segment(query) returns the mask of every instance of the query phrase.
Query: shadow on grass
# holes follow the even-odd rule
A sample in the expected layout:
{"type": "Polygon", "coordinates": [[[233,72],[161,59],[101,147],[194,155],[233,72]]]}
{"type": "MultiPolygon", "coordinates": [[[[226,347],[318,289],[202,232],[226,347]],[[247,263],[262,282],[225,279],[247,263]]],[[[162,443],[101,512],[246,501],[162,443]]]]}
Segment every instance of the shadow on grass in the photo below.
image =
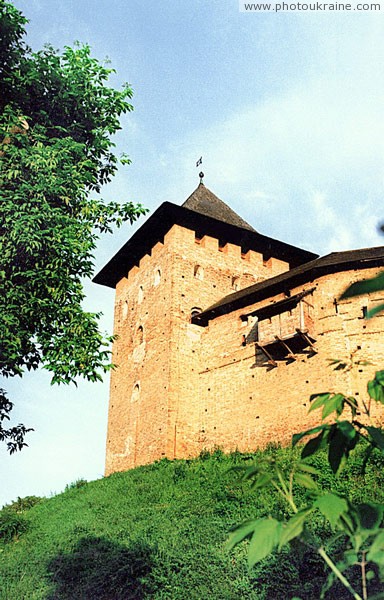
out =
{"type": "Polygon", "coordinates": [[[100,537],[84,537],[78,541],[72,552],[59,554],[48,565],[48,571],[55,590],[47,596],[47,600],[138,600],[150,597],[149,583],[148,579],[150,575],[152,566],[150,547],[145,544],[137,544],[130,548],[125,547],[100,537]]]}

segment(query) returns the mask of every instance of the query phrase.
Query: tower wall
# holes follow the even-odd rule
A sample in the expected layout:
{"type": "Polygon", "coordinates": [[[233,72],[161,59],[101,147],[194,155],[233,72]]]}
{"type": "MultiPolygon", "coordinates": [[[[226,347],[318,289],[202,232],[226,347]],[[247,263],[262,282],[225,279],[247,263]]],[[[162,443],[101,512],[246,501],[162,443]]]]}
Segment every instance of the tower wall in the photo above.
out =
{"type": "Polygon", "coordinates": [[[169,355],[171,320],[171,314],[168,302],[172,288],[172,272],[167,247],[159,242],[152,250],[151,255],[146,255],[141,259],[138,267],[133,267],[117,285],[116,292],[114,323],[114,333],[117,337],[113,345],[113,361],[117,366],[111,375],[106,462],[106,473],[130,468],[139,464],[144,452],[149,462],[165,455],[167,434],[166,430],[169,389],[169,355]]]}
{"type": "MultiPolygon", "coordinates": [[[[194,231],[174,224],[165,236],[163,241],[156,244],[149,255],[144,256],[117,285],[115,303],[113,361],[119,367],[112,372],[111,379],[107,442],[106,474],[151,462],[165,456],[170,458],[190,452],[188,439],[179,435],[184,426],[180,419],[185,412],[184,407],[190,406],[190,417],[199,413],[198,375],[200,367],[200,352],[197,344],[201,334],[200,328],[190,324],[191,312],[205,309],[233,291],[246,287],[260,280],[288,270],[289,264],[272,257],[264,261],[262,255],[251,250],[243,255],[240,246],[227,243],[206,235],[199,239],[194,231]]],[[[199,428],[200,419],[196,417],[198,423],[189,423],[194,431],[199,428]]]]}

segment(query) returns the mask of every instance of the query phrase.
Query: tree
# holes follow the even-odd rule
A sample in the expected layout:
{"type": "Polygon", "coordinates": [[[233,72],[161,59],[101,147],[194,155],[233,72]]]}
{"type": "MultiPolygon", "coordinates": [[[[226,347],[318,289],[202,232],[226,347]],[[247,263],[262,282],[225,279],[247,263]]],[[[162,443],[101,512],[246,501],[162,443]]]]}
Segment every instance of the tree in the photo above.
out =
{"type": "MultiPolygon", "coordinates": [[[[52,371],[52,383],[71,383],[79,376],[91,381],[101,380],[101,375],[111,368],[109,346],[111,338],[100,333],[98,326],[99,314],[88,313],[81,307],[84,298],[83,279],[92,276],[94,265],[94,250],[100,233],[107,232],[127,221],[131,223],[147,211],[142,206],[131,203],[105,202],[97,196],[103,184],[109,182],[119,166],[111,136],[120,129],[119,117],[133,109],[129,101],[133,92],[127,84],[119,91],[107,86],[108,79],[114,71],[92,57],[88,46],[77,44],[74,48],[66,47],[61,54],[49,46],[35,53],[24,44],[26,18],[9,2],[0,0],[0,83],[2,91],[0,111],[0,374],[4,377],[21,376],[26,369],[33,370],[41,366],[52,371]]],[[[11,440],[7,447],[12,451],[24,445],[25,428],[4,430],[0,420],[0,438],[11,440]]],[[[2,390],[3,408],[6,416],[12,406],[2,390]]]]}

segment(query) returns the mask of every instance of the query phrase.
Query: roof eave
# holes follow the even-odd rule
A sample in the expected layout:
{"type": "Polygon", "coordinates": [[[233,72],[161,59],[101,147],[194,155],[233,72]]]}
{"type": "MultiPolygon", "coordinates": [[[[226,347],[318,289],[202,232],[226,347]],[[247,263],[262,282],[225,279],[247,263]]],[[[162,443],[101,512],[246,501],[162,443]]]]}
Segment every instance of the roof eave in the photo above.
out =
{"type": "Polygon", "coordinates": [[[351,259],[339,262],[335,261],[328,263],[325,262],[328,257],[333,256],[342,255],[342,252],[322,257],[270,279],[253,285],[246,288],[240,292],[236,292],[228,296],[222,301],[193,317],[192,322],[202,326],[207,326],[210,320],[222,315],[244,307],[282,292],[300,284],[310,282],[326,274],[348,270],[358,267],[369,268],[379,267],[384,265],[384,247],[371,250],[382,250],[380,255],[360,258],[352,256],[362,252],[359,250],[351,251],[351,259]]]}
{"type": "Polygon", "coordinates": [[[95,283],[114,288],[122,277],[127,276],[128,272],[133,266],[138,265],[141,258],[146,254],[150,254],[153,245],[158,241],[162,241],[172,225],[177,224],[195,230],[206,230],[207,234],[211,234],[219,238],[225,238],[229,242],[240,245],[245,248],[265,253],[270,252],[275,256],[286,260],[292,265],[303,264],[315,258],[316,254],[238,226],[233,225],[175,204],[168,202],[164,202],[144,223],[102,269],[97,274],[93,279],[95,283]]]}

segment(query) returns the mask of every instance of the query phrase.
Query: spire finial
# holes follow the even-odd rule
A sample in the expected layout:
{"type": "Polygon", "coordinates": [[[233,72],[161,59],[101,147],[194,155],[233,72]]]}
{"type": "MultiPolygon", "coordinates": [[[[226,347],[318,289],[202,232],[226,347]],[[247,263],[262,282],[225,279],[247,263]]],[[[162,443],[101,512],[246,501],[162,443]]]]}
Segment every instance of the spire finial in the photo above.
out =
{"type": "MultiPolygon", "coordinates": [[[[204,174],[202,171],[199,174],[200,180],[200,184],[204,183],[203,182],[204,174]]],[[[196,163],[196,167],[197,167],[202,164],[203,160],[202,162],[202,157],[200,157],[198,161],[196,163]]]]}

